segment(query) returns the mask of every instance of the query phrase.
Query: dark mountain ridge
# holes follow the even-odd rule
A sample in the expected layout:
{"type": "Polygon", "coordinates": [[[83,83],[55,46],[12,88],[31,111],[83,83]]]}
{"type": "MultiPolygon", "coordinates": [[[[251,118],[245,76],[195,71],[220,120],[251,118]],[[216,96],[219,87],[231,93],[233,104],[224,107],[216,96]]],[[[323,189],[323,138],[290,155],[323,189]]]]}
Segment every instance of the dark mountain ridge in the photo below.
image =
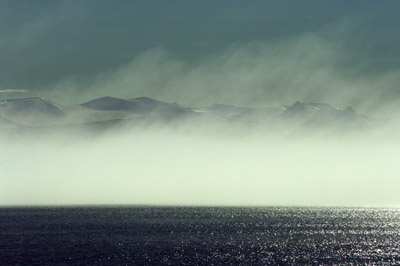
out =
{"type": "Polygon", "coordinates": [[[142,97],[129,99],[123,99],[111,97],[107,96],[92,100],[88,102],[82,103],[81,106],[95,110],[106,111],[114,110],[132,112],[144,114],[153,113],[177,115],[192,112],[192,111],[181,106],[175,103],[169,103],[163,102],[150,98],[146,97],[142,97]]]}
{"type": "Polygon", "coordinates": [[[22,114],[33,114],[33,113],[50,115],[55,116],[62,116],[64,112],[53,103],[47,100],[42,99],[37,97],[32,98],[8,99],[0,101],[0,112],[3,112],[11,114],[21,113],[22,114]]]}
{"type": "Polygon", "coordinates": [[[194,122],[197,118],[211,119],[228,123],[235,122],[241,123],[245,126],[254,125],[272,125],[289,123],[293,124],[316,125],[325,126],[329,124],[346,123],[359,123],[364,121],[365,117],[359,115],[351,106],[344,109],[336,108],[328,103],[296,102],[290,106],[274,106],[254,108],[246,107],[240,107],[224,104],[214,104],[208,107],[200,108],[189,108],[183,107],[176,103],[169,103],[146,97],[124,99],[106,96],[98,98],[78,105],[70,106],[65,106],[38,98],[9,99],[0,101],[0,124],[5,125],[15,124],[31,126],[57,126],[70,124],[75,126],[80,125],[113,125],[126,123],[133,124],[164,123],[183,118],[194,122]]]}

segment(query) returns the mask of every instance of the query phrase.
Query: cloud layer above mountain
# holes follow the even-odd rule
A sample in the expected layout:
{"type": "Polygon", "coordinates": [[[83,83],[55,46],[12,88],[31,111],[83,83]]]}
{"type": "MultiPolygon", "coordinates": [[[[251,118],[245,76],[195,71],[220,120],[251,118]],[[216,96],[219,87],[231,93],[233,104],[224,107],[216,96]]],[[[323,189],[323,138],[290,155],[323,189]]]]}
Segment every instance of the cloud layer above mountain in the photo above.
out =
{"type": "MultiPolygon", "coordinates": [[[[147,96],[188,105],[209,104],[213,101],[248,106],[282,103],[291,104],[296,101],[326,101],[341,105],[351,105],[363,111],[375,108],[379,112],[389,113],[399,102],[399,42],[397,2],[378,3],[371,1],[336,1],[332,4],[306,0],[302,1],[256,2],[228,1],[213,2],[179,1],[120,1],[116,2],[96,1],[95,5],[89,1],[74,2],[66,1],[2,1],[0,27],[3,33],[0,37],[0,58],[4,69],[0,73],[0,90],[30,90],[30,95],[40,94],[57,101],[62,100],[69,103],[107,95],[126,98],[130,97],[147,96]]],[[[20,92],[16,92],[13,96],[20,97],[20,92]]]]}

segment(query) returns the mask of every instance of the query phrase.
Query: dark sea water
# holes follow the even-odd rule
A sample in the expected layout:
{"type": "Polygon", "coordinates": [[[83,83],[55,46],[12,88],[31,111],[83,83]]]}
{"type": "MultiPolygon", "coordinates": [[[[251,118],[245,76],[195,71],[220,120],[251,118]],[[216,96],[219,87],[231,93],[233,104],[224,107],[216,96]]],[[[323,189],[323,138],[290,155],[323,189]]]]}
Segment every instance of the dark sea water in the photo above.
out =
{"type": "Polygon", "coordinates": [[[400,209],[306,208],[235,208],[179,207],[121,207],[48,207],[0,208],[0,265],[219,265],[223,264],[234,265],[400,265],[400,209]]]}

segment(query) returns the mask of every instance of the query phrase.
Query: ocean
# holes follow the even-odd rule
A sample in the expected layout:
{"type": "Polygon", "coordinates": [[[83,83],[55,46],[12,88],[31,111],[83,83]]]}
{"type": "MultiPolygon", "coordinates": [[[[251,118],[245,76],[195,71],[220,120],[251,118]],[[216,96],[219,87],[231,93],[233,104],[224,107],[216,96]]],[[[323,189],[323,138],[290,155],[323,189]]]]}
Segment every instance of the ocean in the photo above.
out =
{"type": "Polygon", "coordinates": [[[0,207],[0,265],[400,265],[400,209],[357,208],[243,207],[160,207],[138,206],[76,206],[72,207],[0,207]]]}

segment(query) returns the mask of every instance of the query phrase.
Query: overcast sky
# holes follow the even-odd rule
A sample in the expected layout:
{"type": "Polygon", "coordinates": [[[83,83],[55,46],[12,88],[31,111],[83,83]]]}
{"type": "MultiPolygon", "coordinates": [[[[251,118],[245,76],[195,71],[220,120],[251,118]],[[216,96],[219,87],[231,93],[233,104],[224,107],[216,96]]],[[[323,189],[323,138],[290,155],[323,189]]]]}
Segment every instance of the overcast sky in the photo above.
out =
{"type": "MultiPolygon", "coordinates": [[[[396,1],[177,1],[59,1],[12,1],[2,0],[0,6],[0,98],[16,97],[41,93],[51,99],[67,102],[79,101],[92,97],[107,95],[126,97],[148,96],[188,104],[207,104],[214,101],[244,105],[282,103],[289,103],[295,100],[331,101],[344,105],[350,104],[362,107],[367,95],[379,101],[392,101],[399,97],[400,88],[398,76],[400,67],[400,2],[396,1]],[[232,73],[241,80],[231,80],[227,73],[232,73]],[[143,73],[147,73],[153,78],[141,79],[143,73]],[[229,87],[222,86],[227,79],[229,87]],[[117,80],[128,80],[122,84],[117,80]]],[[[377,106],[376,102],[367,106],[377,106]]]]}

